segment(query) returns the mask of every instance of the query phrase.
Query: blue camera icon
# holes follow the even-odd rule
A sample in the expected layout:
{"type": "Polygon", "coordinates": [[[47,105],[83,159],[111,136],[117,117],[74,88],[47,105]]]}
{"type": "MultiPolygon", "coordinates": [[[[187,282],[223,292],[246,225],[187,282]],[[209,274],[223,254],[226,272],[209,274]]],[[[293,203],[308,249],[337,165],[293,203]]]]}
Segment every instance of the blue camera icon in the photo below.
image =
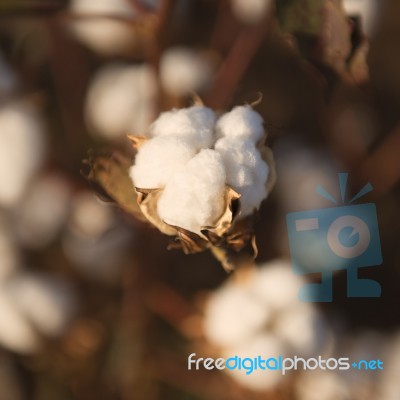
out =
{"type": "Polygon", "coordinates": [[[321,283],[309,283],[300,290],[299,297],[301,301],[308,301],[331,302],[333,297],[332,288],[332,272],[338,270],[347,270],[347,297],[381,297],[381,285],[374,280],[358,278],[358,268],[381,265],[382,257],[376,207],[374,203],[341,206],[323,209],[289,213],[286,218],[290,250],[294,272],[302,275],[314,273],[321,273],[321,283]]]}

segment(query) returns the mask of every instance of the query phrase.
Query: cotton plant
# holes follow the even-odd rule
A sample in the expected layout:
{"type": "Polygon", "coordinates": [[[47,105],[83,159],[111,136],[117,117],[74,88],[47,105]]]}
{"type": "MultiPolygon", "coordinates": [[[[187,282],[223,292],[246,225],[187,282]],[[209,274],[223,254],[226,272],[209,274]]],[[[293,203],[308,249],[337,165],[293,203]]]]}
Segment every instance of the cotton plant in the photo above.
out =
{"type": "Polygon", "coordinates": [[[128,211],[149,222],[171,238],[170,248],[180,248],[187,254],[211,249],[227,270],[233,267],[227,255],[227,250],[239,251],[252,242],[254,248],[253,229],[254,216],[272,188],[275,180],[274,165],[271,151],[265,144],[266,134],[263,127],[263,118],[249,105],[238,106],[219,116],[211,109],[199,102],[190,107],[163,112],[141,136],[130,136],[136,150],[133,165],[120,157],[89,159],[91,167],[89,178],[101,184],[108,194],[128,211]],[[117,169],[124,171],[129,170],[129,176],[121,176],[117,169]],[[120,190],[125,185],[125,192],[120,190]]]}
{"type": "MultiPolygon", "coordinates": [[[[305,282],[301,276],[293,275],[289,261],[277,259],[249,271],[243,270],[230,278],[220,287],[207,297],[204,308],[203,329],[205,338],[216,350],[216,356],[227,358],[236,356],[243,357],[256,357],[260,355],[271,357],[283,356],[314,357],[329,352],[331,338],[329,338],[328,331],[324,318],[312,303],[300,303],[297,297],[298,290],[305,282]]],[[[242,385],[251,389],[259,391],[274,389],[282,382],[283,376],[281,371],[253,371],[249,376],[242,370],[223,370],[242,385]]]]}

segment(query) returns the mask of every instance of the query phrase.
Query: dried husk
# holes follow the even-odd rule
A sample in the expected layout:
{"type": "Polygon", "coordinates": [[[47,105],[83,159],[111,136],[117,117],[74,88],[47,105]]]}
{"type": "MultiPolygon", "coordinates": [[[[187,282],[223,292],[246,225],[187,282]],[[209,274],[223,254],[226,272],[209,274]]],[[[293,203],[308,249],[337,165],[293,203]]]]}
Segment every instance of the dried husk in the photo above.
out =
{"type": "MultiPolygon", "coordinates": [[[[185,254],[190,254],[200,252],[210,248],[214,249],[213,253],[217,254],[225,269],[230,271],[232,266],[228,259],[226,254],[222,257],[225,248],[238,252],[244,248],[247,244],[251,243],[254,256],[258,253],[253,230],[254,220],[252,216],[244,218],[240,218],[240,195],[234,190],[227,185],[224,195],[224,211],[213,226],[206,226],[202,227],[199,234],[188,230],[181,227],[168,224],[160,219],[157,210],[157,204],[163,190],[162,188],[145,189],[136,187],[138,205],[141,211],[148,221],[163,233],[173,237],[169,246],[170,249],[179,249],[183,250],[185,254]],[[222,249],[217,252],[216,248],[222,249]]],[[[269,173],[266,185],[267,194],[271,191],[276,181],[275,165],[271,149],[264,145],[263,140],[258,144],[258,148],[263,159],[267,164],[269,168],[269,173]]],[[[128,136],[136,150],[148,139],[144,136],[128,136]]]]}

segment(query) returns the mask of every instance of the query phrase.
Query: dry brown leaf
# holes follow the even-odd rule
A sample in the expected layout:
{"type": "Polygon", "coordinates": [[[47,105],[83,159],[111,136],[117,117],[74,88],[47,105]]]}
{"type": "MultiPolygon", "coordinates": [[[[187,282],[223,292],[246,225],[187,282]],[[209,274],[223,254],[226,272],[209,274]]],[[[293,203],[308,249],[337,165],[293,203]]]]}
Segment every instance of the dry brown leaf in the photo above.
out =
{"type": "Polygon", "coordinates": [[[116,151],[100,155],[89,154],[89,158],[85,162],[90,168],[88,172],[85,176],[90,182],[106,192],[106,194],[122,208],[130,214],[141,220],[145,220],[137,203],[137,194],[133,186],[131,178],[129,176],[129,169],[132,163],[132,159],[126,155],[116,151]]]}

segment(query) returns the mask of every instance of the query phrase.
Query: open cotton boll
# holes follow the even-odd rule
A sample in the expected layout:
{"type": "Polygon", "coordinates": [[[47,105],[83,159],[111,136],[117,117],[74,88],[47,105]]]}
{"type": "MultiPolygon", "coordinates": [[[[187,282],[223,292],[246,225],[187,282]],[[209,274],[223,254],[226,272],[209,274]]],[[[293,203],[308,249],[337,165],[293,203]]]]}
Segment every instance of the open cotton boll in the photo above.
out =
{"type": "Polygon", "coordinates": [[[293,273],[290,262],[282,259],[278,259],[265,263],[259,267],[257,275],[251,282],[251,289],[255,296],[266,305],[278,311],[290,307],[299,303],[298,296],[299,289],[305,282],[303,278],[293,273]]]}
{"type": "Polygon", "coordinates": [[[62,334],[74,312],[75,306],[75,301],[72,290],[62,281],[42,275],[37,275],[25,273],[20,273],[8,281],[5,290],[10,299],[25,318],[32,323],[39,332],[49,336],[58,336],[62,334]]]}
{"type": "Polygon", "coordinates": [[[231,138],[238,137],[238,138],[251,140],[253,143],[257,143],[264,135],[263,119],[260,114],[253,110],[251,106],[246,105],[244,106],[236,106],[231,111],[224,114],[219,118],[216,124],[216,132],[217,138],[226,137],[231,138]]]}
{"type": "Polygon", "coordinates": [[[177,226],[199,234],[202,226],[213,226],[222,214],[225,206],[225,183],[226,177],[224,167],[220,156],[216,151],[209,149],[201,151],[187,163],[185,167],[172,176],[168,182],[158,202],[158,213],[162,220],[171,225],[177,226]]]}
{"type": "MultiPolygon", "coordinates": [[[[284,342],[276,335],[265,333],[261,333],[236,346],[229,347],[224,350],[223,357],[227,359],[236,355],[242,358],[249,358],[247,365],[259,356],[266,358],[277,358],[281,356],[285,357],[288,353],[288,349],[284,342]]],[[[270,370],[266,371],[261,369],[253,370],[251,374],[246,374],[246,368],[239,369],[237,368],[232,370],[224,369],[225,372],[244,387],[257,391],[261,391],[273,389],[282,381],[284,377],[281,370],[270,370]]],[[[243,316],[238,314],[238,319],[243,316]]]]}
{"type": "Polygon", "coordinates": [[[187,141],[174,137],[156,137],[147,141],[140,147],[135,159],[135,163],[130,170],[130,176],[135,187],[151,189],[161,188],[165,186],[168,180],[181,170],[195,154],[196,150],[187,141]]]}
{"type": "Polygon", "coordinates": [[[30,180],[35,174],[41,165],[44,157],[45,149],[45,141],[42,122],[34,109],[27,103],[21,103],[8,104],[0,109],[0,205],[7,207],[13,206],[22,196],[30,180]]]}
{"type": "Polygon", "coordinates": [[[263,18],[267,11],[272,5],[272,0],[231,0],[232,10],[237,19],[245,23],[253,24],[259,22],[263,18]]]}
{"type": "Polygon", "coordinates": [[[136,134],[144,134],[153,118],[157,88],[155,73],[152,67],[146,64],[136,65],[110,64],[104,67],[97,72],[90,86],[86,101],[86,120],[92,132],[108,140],[117,139],[129,133],[136,134]]]}
{"type": "Polygon", "coordinates": [[[268,166],[262,159],[259,151],[255,146],[253,142],[249,140],[242,140],[238,138],[223,137],[215,142],[215,150],[221,155],[226,169],[227,179],[227,184],[229,185],[241,195],[240,201],[241,207],[241,216],[244,217],[252,214],[259,207],[261,203],[268,195],[265,185],[267,180],[269,171],[268,166]]]}
{"type": "Polygon", "coordinates": [[[190,142],[197,150],[208,148],[213,144],[214,139],[214,135],[213,131],[216,118],[214,111],[209,108],[200,106],[194,106],[189,108],[177,109],[162,113],[150,127],[149,132],[151,136],[173,136],[180,137],[190,142]]]}
{"type": "Polygon", "coordinates": [[[117,18],[135,18],[136,12],[128,0],[72,0],[70,4],[70,12],[81,17],[76,19],[71,24],[72,33],[85,44],[94,51],[107,56],[122,54],[133,47],[136,37],[131,25],[125,21],[119,20],[117,18]]]}
{"type": "Polygon", "coordinates": [[[163,89],[170,95],[179,97],[187,95],[193,92],[198,92],[205,88],[210,83],[214,67],[212,61],[203,54],[190,48],[180,47],[173,47],[166,50],[162,55],[160,62],[160,78],[163,89]]]}
{"type": "Polygon", "coordinates": [[[206,304],[204,320],[204,330],[206,338],[211,342],[222,347],[230,346],[250,340],[252,335],[266,325],[271,316],[270,309],[263,304],[250,292],[246,286],[229,281],[211,295],[206,304]]]}
{"type": "Polygon", "coordinates": [[[27,354],[32,353],[38,350],[40,345],[37,335],[27,319],[23,315],[12,300],[8,296],[4,291],[4,289],[0,287],[0,345],[10,350],[18,353],[27,354]]]}
{"type": "Polygon", "coordinates": [[[39,248],[48,245],[56,236],[60,231],[66,220],[69,210],[69,206],[71,195],[71,189],[61,176],[53,174],[42,176],[34,181],[23,200],[14,212],[14,223],[17,236],[20,241],[25,245],[34,248],[39,248]]]}

